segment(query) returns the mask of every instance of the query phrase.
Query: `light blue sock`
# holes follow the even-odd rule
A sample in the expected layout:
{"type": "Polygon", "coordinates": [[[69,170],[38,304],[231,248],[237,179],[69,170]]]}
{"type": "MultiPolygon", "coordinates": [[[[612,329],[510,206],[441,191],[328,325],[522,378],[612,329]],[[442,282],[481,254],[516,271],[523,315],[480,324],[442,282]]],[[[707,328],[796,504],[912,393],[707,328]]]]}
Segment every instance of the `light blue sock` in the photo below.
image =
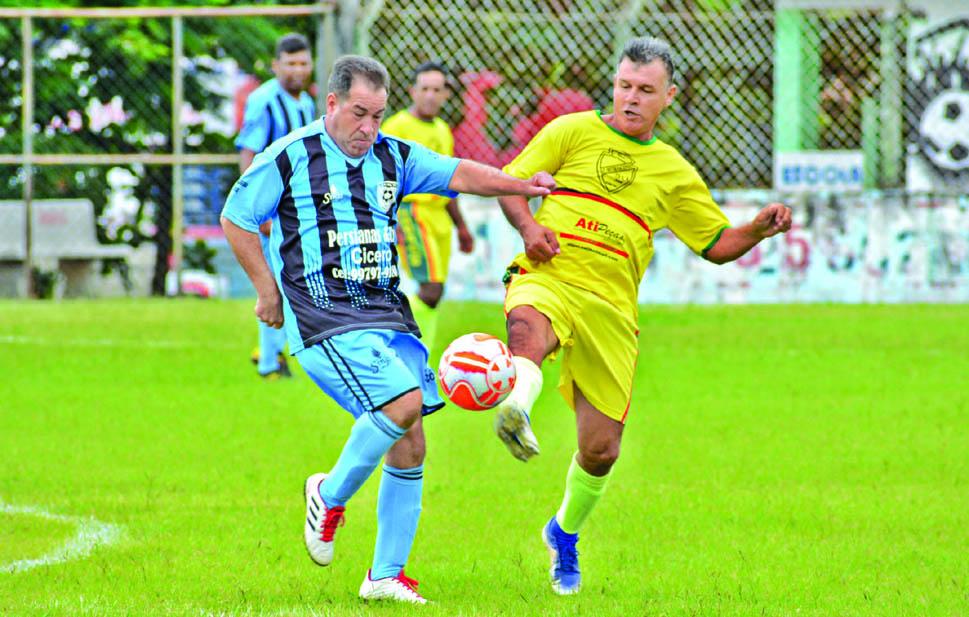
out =
{"type": "Polygon", "coordinates": [[[408,469],[398,469],[385,464],[378,495],[377,514],[378,529],[371,576],[373,580],[396,576],[406,563],[414,540],[421,510],[423,475],[423,465],[408,469]]]}
{"type": "Polygon", "coordinates": [[[277,330],[259,321],[259,360],[257,369],[260,375],[264,375],[280,369],[280,364],[278,358],[278,354],[283,350],[285,343],[285,333],[282,329],[277,330]]]}
{"type": "Polygon", "coordinates": [[[386,452],[405,434],[406,430],[399,427],[380,411],[364,413],[356,420],[349,437],[335,465],[327,478],[320,486],[320,496],[328,507],[344,506],[370,476],[386,452]]]}

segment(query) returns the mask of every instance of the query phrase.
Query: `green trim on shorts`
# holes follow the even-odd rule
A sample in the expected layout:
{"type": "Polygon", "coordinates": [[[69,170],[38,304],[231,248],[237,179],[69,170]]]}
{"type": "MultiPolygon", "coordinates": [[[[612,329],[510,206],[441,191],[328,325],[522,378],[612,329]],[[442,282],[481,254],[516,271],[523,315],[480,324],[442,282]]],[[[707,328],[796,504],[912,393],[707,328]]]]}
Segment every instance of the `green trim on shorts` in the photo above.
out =
{"type": "Polygon", "coordinates": [[[507,268],[501,279],[503,286],[507,287],[511,283],[513,276],[519,274],[520,270],[520,266],[513,264],[507,268]]]}

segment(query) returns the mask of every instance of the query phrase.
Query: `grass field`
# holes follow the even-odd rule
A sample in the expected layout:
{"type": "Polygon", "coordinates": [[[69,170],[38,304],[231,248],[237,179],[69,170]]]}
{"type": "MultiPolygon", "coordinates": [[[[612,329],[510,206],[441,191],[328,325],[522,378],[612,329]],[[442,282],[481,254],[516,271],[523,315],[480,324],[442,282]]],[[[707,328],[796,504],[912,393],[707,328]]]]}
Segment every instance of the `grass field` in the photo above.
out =
{"type": "MultiPolygon", "coordinates": [[[[361,604],[355,594],[371,558],[377,483],[372,479],[350,503],[333,567],[317,568],[303,552],[301,486],[306,475],[332,465],[352,423],[299,372],[290,382],[262,383],[247,360],[256,332],[250,302],[152,301],[0,304],[0,615],[222,615],[969,615],[969,306],[820,306],[645,308],[637,383],[623,448],[609,491],[589,521],[579,545],[585,585],[579,597],[556,598],[547,584],[547,556],[537,532],[558,506],[568,460],[574,450],[574,423],[554,389],[558,366],[546,366],[546,390],[532,418],[544,453],[526,465],[511,458],[490,431],[491,415],[448,408],[429,419],[424,511],[408,574],[421,580],[421,591],[435,603],[423,608],[361,604]],[[101,541],[88,555],[78,544],[78,533],[101,541]]],[[[452,303],[445,312],[441,340],[472,330],[502,333],[501,310],[494,306],[452,303]]]]}

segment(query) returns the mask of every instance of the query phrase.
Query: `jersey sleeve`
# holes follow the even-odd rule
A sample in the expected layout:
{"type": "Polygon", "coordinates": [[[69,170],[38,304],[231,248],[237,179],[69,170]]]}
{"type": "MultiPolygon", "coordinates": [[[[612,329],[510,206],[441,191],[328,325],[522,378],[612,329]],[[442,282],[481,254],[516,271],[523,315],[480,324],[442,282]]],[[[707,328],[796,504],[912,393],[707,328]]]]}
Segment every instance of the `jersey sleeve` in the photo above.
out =
{"type": "Polygon", "coordinates": [[[402,195],[408,195],[414,193],[429,193],[455,198],[459,193],[448,188],[452,177],[459,163],[460,159],[440,155],[425,147],[415,142],[405,142],[410,149],[404,161],[403,178],[400,189],[402,195]]]}
{"type": "Polygon", "coordinates": [[[245,149],[258,153],[262,151],[268,144],[271,127],[272,118],[265,104],[250,95],[246,104],[242,128],[235,141],[235,145],[238,150],[245,149]]]}
{"type": "Polygon", "coordinates": [[[540,130],[517,156],[503,168],[503,172],[521,179],[529,178],[539,171],[544,171],[554,175],[562,165],[566,157],[568,137],[565,125],[559,121],[552,121],[540,130]]]}
{"type": "Polygon", "coordinates": [[[722,233],[730,224],[726,216],[713,199],[708,188],[696,171],[691,168],[685,185],[678,187],[675,204],[672,209],[669,224],[670,230],[696,254],[702,255],[714,245],[722,233]]]}
{"type": "MultiPolygon", "coordinates": [[[[272,218],[276,211],[284,186],[275,159],[269,152],[262,152],[255,157],[252,164],[236,182],[230,191],[222,212],[223,216],[241,228],[257,234],[260,224],[272,218]]],[[[281,156],[287,156],[284,151],[281,156]]]]}

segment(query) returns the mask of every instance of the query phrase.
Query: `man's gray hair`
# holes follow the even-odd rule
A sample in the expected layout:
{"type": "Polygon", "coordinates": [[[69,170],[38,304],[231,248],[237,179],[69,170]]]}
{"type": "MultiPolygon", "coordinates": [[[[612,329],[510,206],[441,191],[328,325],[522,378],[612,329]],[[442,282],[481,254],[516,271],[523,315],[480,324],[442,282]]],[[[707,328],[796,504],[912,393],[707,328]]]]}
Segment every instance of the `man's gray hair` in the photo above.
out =
{"type": "Polygon", "coordinates": [[[619,61],[626,58],[638,64],[647,64],[659,58],[665,66],[669,84],[673,85],[675,78],[675,67],[670,46],[665,41],[652,37],[641,37],[633,39],[626,43],[619,61]]]}
{"type": "Polygon", "coordinates": [[[328,91],[341,99],[345,99],[348,95],[355,77],[364,78],[375,89],[381,89],[388,90],[390,80],[386,67],[378,61],[368,57],[352,55],[346,55],[337,59],[332,69],[328,84],[328,91]]]}

